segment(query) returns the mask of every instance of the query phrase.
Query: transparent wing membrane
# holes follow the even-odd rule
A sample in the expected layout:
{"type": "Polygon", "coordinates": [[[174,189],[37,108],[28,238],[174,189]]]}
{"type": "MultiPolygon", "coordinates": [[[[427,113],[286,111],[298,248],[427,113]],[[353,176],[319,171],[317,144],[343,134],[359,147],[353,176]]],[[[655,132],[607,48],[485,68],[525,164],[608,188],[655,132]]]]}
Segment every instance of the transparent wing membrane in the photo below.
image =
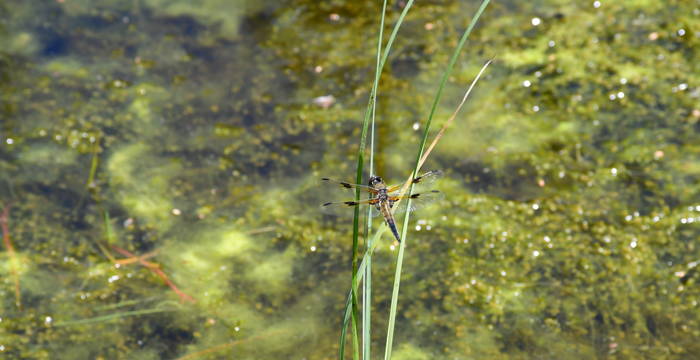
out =
{"type": "Polygon", "coordinates": [[[412,212],[426,207],[431,205],[440,200],[444,199],[444,193],[436,190],[431,191],[413,194],[409,196],[394,197],[390,197],[390,201],[397,201],[401,198],[401,202],[395,210],[395,214],[399,214],[403,213],[407,211],[412,212]],[[409,197],[411,200],[411,204],[410,208],[407,207],[409,197]]]}
{"type": "MultiPolygon", "coordinates": [[[[412,184],[419,185],[425,185],[434,183],[437,180],[442,177],[443,173],[441,170],[433,170],[425,173],[417,177],[412,180],[412,184]]],[[[390,192],[394,192],[399,190],[403,184],[398,185],[391,186],[387,189],[389,193],[390,192]]]]}
{"type": "Polygon", "coordinates": [[[354,192],[357,187],[364,191],[372,193],[376,192],[371,186],[365,185],[357,184],[335,179],[331,178],[324,177],[319,179],[320,184],[326,187],[336,187],[340,189],[349,191],[354,192]]]}
{"type": "Polygon", "coordinates": [[[378,201],[375,199],[368,199],[360,201],[351,201],[333,202],[329,202],[325,203],[320,206],[321,212],[328,215],[339,216],[354,216],[354,208],[360,206],[360,213],[363,217],[367,210],[364,205],[369,205],[372,207],[372,211],[371,216],[378,216],[379,212],[374,209],[374,205],[378,201]]]}

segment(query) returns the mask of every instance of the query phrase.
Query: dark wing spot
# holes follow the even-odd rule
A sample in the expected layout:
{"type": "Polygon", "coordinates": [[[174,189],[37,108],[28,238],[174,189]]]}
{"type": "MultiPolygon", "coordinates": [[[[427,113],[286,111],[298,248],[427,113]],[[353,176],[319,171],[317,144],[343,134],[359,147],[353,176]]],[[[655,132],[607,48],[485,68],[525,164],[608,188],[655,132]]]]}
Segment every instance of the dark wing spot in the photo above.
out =
{"type": "Polygon", "coordinates": [[[415,194],[413,194],[409,197],[412,199],[414,199],[419,197],[422,195],[419,193],[415,194]]]}
{"type": "Polygon", "coordinates": [[[346,188],[352,188],[352,187],[349,183],[343,182],[339,183],[346,188]]]}
{"type": "Polygon", "coordinates": [[[331,181],[329,180],[331,179],[327,178],[323,177],[325,178],[321,178],[321,180],[326,181],[331,181]]]}
{"type": "Polygon", "coordinates": [[[325,203],[321,206],[327,206],[332,204],[332,202],[327,202],[329,203],[325,203]]]}
{"type": "Polygon", "coordinates": [[[358,204],[357,202],[353,201],[348,201],[343,203],[349,206],[353,206],[358,204]]]}
{"type": "Polygon", "coordinates": [[[442,175],[442,171],[440,170],[433,170],[423,174],[423,175],[413,179],[412,183],[417,184],[415,183],[420,183],[425,177],[433,175],[436,176],[440,176],[442,175]]]}

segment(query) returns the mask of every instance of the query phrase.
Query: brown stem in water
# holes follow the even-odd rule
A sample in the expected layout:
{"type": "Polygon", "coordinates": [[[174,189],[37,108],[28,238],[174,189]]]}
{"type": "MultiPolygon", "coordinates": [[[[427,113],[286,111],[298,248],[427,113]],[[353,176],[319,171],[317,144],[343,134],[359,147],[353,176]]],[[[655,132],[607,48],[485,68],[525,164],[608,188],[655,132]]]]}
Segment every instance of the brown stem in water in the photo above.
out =
{"type": "Polygon", "coordinates": [[[11,241],[8,223],[9,221],[9,211],[12,204],[7,204],[4,208],[2,213],[0,216],[0,228],[2,229],[4,246],[7,250],[10,260],[10,270],[14,280],[15,303],[18,309],[22,310],[20,289],[19,266],[18,267],[19,262],[13,245],[11,241]]]}
{"type": "Polygon", "coordinates": [[[123,255],[129,257],[126,259],[115,260],[115,264],[124,265],[137,262],[148,269],[163,280],[167,286],[169,286],[180,298],[181,302],[189,301],[193,303],[197,302],[194,298],[183,292],[174,284],[160,268],[159,264],[147,261],[148,258],[155,256],[157,252],[152,252],[139,256],[119,247],[112,245],[113,249],[123,255]]]}

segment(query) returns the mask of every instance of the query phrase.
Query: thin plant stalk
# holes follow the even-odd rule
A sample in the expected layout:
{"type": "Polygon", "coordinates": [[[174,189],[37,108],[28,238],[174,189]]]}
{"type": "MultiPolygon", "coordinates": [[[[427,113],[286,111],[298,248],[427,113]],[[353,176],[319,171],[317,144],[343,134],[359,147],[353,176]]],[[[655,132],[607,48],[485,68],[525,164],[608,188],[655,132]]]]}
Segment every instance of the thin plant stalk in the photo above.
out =
{"type": "Polygon", "coordinates": [[[56,322],[53,326],[58,327],[80,325],[104,322],[112,321],[124,318],[126,317],[137,316],[156,313],[176,311],[176,309],[162,308],[164,309],[157,308],[152,309],[145,309],[141,310],[127,311],[111,314],[89,318],[77,320],[73,320],[56,322]]]}
{"type": "MultiPolygon", "coordinates": [[[[372,263],[371,252],[363,258],[363,262],[366,258],[366,265],[363,285],[362,300],[362,359],[371,359],[371,314],[372,294],[371,290],[372,284],[372,263]]],[[[387,0],[383,1],[377,45],[377,49],[375,79],[373,86],[373,91],[375,95],[373,102],[370,102],[371,110],[370,154],[369,165],[369,177],[374,175],[375,126],[376,122],[376,105],[377,101],[376,97],[380,72],[381,54],[383,38],[383,32],[386,14],[387,0]]],[[[367,210],[365,233],[368,237],[372,225],[371,206],[367,210]]],[[[369,236],[365,245],[366,249],[370,249],[373,245],[369,236]]]]}

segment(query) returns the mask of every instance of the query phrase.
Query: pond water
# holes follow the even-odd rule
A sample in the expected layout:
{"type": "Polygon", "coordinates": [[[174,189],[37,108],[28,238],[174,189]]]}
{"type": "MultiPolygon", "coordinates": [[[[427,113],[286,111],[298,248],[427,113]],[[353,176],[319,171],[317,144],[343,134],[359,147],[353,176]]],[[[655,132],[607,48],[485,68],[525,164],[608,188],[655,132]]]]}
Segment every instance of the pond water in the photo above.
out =
{"type": "MultiPolygon", "coordinates": [[[[362,122],[373,80],[381,1],[109,0],[0,1],[0,222],[3,238],[0,267],[0,357],[10,359],[336,359],[344,304],[351,280],[352,215],[330,216],[318,210],[321,202],[344,200],[342,191],[318,186],[322,175],[349,181],[355,177],[362,122]]],[[[457,63],[435,117],[430,139],[455,109],[463,93],[486,60],[495,58],[464,108],[430,156],[424,169],[441,169],[445,175],[433,185],[445,198],[416,212],[409,223],[392,359],[690,359],[700,352],[700,273],[700,135],[700,1],[541,1],[492,3],[486,10],[457,63]]],[[[393,184],[409,177],[435,92],[456,43],[479,5],[476,1],[417,1],[400,30],[380,83],[373,155],[374,171],[393,184]]],[[[382,358],[398,243],[385,231],[373,257],[372,358],[382,358]]],[[[406,1],[389,1],[385,40],[406,1]]]]}

